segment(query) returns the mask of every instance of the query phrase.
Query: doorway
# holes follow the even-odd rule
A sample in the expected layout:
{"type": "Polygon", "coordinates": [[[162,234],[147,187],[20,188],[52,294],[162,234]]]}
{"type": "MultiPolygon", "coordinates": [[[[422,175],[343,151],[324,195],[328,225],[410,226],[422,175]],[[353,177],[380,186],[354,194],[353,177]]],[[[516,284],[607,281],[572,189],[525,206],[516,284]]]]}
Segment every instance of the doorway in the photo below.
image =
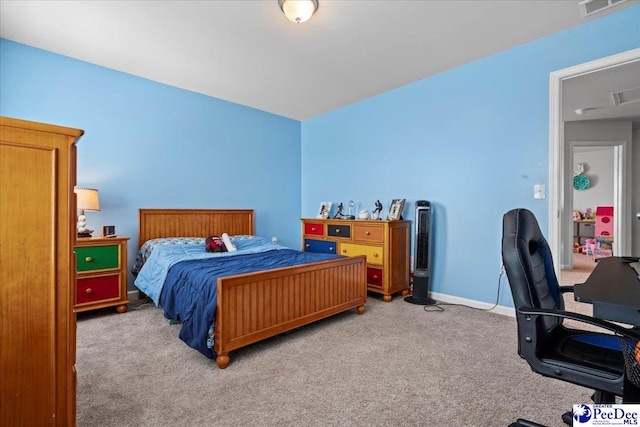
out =
{"type": "MultiPolygon", "coordinates": [[[[582,175],[586,177],[588,183],[585,187],[573,185],[570,191],[571,195],[567,209],[573,213],[572,233],[571,240],[562,243],[573,247],[572,256],[564,262],[565,266],[561,274],[572,272],[583,272],[590,273],[595,266],[595,258],[594,245],[595,231],[594,215],[598,206],[612,206],[615,213],[619,208],[619,202],[618,198],[620,193],[618,182],[615,178],[620,172],[620,160],[616,155],[621,142],[589,141],[577,141],[569,140],[569,164],[574,165],[573,176],[582,175]]],[[[567,134],[567,139],[571,139],[569,130],[567,134]]]]}
{"type": "MultiPolygon", "coordinates": [[[[640,61],[640,48],[550,73],[550,139],[549,162],[549,228],[548,239],[554,258],[560,260],[560,268],[571,267],[573,247],[566,242],[572,242],[572,231],[571,188],[571,151],[564,139],[565,124],[562,117],[562,85],[563,81],[588,74],[640,61]]],[[[630,141],[626,141],[617,147],[616,157],[620,158],[618,178],[619,202],[616,214],[617,225],[614,231],[614,243],[617,247],[617,253],[628,253],[630,249],[631,220],[629,200],[631,200],[631,170],[630,141]]]]}
{"type": "MultiPolygon", "coordinates": [[[[612,206],[614,212],[620,212],[624,206],[622,182],[620,178],[626,174],[623,158],[627,145],[625,141],[570,141],[570,164],[575,166],[577,157],[584,163],[587,175],[592,177],[592,185],[583,192],[590,194],[585,198],[582,191],[572,189],[571,205],[567,207],[572,212],[577,209],[584,212],[586,208],[591,208],[594,212],[598,206],[612,206]],[[595,166],[595,170],[591,171],[591,166],[595,166]],[[576,155],[578,150],[582,153],[576,155]],[[576,207],[576,199],[579,203],[576,207]]],[[[614,215],[613,236],[621,236],[625,231],[618,215],[614,215]]],[[[613,250],[615,254],[621,254],[622,249],[621,239],[614,239],[613,250]]],[[[573,245],[573,240],[567,243],[573,245]]]]}

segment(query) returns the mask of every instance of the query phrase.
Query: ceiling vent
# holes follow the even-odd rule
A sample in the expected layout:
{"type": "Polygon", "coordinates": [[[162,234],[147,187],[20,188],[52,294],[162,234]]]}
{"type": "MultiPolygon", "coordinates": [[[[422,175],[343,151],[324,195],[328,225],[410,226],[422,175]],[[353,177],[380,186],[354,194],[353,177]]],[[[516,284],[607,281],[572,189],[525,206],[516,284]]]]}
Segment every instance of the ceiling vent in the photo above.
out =
{"type": "Polygon", "coordinates": [[[627,0],[586,0],[579,3],[580,11],[582,16],[585,17],[600,12],[609,8],[617,5],[626,1],[627,0]]]}
{"type": "Polygon", "coordinates": [[[626,104],[640,101],[640,87],[630,89],[618,92],[612,93],[612,96],[614,105],[624,105],[626,104]]]}

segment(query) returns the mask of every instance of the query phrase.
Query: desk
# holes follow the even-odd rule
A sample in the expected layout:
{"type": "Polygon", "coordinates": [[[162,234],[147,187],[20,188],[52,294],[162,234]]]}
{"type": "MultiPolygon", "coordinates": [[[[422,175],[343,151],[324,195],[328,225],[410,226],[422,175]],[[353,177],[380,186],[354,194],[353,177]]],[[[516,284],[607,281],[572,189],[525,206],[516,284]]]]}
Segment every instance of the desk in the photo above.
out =
{"type": "Polygon", "coordinates": [[[592,273],[583,284],[574,284],[574,296],[576,301],[593,304],[593,317],[607,320],[620,322],[640,327],[640,282],[634,269],[629,266],[621,257],[610,257],[600,259],[592,273]]]}
{"type": "MultiPolygon", "coordinates": [[[[640,326],[640,282],[634,269],[620,257],[601,258],[594,270],[583,284],[574,284],[574,297],[576,301],[584,302],[593,304],[593,317],[640,326]]],[[[640,403],[640,389],[630,382],[625,371],[623,403],[640,403]]]]}

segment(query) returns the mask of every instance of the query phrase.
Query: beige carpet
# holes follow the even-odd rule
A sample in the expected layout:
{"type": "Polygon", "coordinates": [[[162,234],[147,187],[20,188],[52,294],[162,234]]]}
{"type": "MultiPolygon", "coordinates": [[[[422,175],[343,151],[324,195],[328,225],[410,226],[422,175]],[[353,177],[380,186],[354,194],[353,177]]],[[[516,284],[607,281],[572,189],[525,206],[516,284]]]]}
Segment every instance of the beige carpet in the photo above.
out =
{"type": "Polygon", "coordinates": [[[595,267],[596,265],[592,256],[575,253],[573,255],[573,269],[569,270],[561,270],[560,275],[560,283],[563,285],[571,285],[584,282],[595,267]]]}
{"type": "MultiPolygon", "coordinates": [[[[159,309],[147,304],[120,315],[109,309],[79,315],[77,332],[78,426],[155,426],[193,427],[204,426],[394,426],[483,427],[506,426],[520,416],[550,427],[563,426],[560,415],[577,403],[590,403],[591,390],[533,373],[527,363],[517,355],[517,334],[515,318],[458,306],[445,306],[443,312],[426,312],[423,307],[409,304],[396,297],[389,304],[370,294],[365,314],[358,316],[353,310],[231,353],[232,362],[225,371],[178,339],[179,325],[170,325],[159,309]]],[[[577,262],[574,270],[561,272],[561,283],[566,284],[581,283],[588,275],[589,264],[577,262]]],[[[590,305],[575,302],[570,294],[565,296],[567,310],[589,313],[590,305]]]]}
{"type": "Polygon", "coordinates": [[[372,294],[363,315],[357,315],[354,310],[231,353],[232,361],[225,371],[178,339],[179,325],[170,325],[159,309],[149,305],[119,315],[110,310],[84,314],[78,321],[77,371],[78,375],[77,426],[163,426],[186,427],[209,426],[385,426],[491,427],[506,426],[521,416],[549,427],[562,426],[561,414],[577,403],[589,403],[590,390],[533,373],[527,363],[517,355],[517,334],[515,318],[458,306],[445,306],[443,312],[426,312],[423,307],[406,303],[400,297],[387,304],[372,294]]]}

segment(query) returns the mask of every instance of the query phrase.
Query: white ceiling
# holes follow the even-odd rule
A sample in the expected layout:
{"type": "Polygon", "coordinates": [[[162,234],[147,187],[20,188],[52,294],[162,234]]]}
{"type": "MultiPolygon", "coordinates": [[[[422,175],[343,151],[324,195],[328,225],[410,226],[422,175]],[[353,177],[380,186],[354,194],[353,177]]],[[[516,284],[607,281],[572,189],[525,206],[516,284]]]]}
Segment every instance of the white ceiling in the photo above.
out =
{"type": "Polygon", "coordinates": [[[640,101],[622,105],[615,105],[613,100],[612,93],[636,88],[640,88],[640,59],[622,65],[564,80],[562,84],[562,117],[564,121],[603,120],[628,120],[634,122],[634,127],[638,127],[640,119],[640,101]],[[576,109],[585,109],[582,115],[576,114],[576,109]]]}
{"type": "MultiPolygon", "coordinates": [[[[0,0],[0,37],[117,70],[298,120],[303,120],[439,73],[469,62],[638,4],[640,0],[631,0],[585,19],[579,14],[578,1],[540,0],[459,0],[455,1],[383,0],[319,0],[319,11],[305,24],[294,24],[284,17],[276,0],[178,1],[14,1],[0,0]]],[[[581,108],[592,106],[585,100],[581,108]]]]}

